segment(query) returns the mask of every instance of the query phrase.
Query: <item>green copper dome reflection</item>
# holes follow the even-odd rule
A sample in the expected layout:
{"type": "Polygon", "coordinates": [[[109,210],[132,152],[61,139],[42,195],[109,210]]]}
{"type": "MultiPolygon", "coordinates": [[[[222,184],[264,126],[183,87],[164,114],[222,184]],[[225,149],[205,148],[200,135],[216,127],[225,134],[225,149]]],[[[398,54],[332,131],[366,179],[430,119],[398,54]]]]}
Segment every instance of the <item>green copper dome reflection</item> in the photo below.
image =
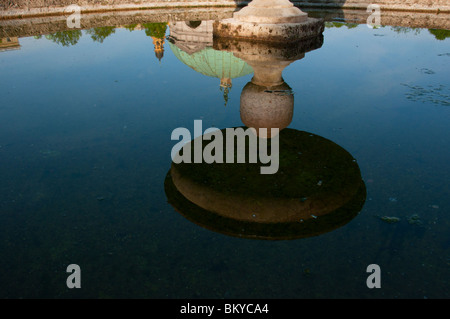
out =
{"type": "Polygon", "coordinates": [[[221,51],[208,47],[198,52],[196,52],[191,55],[183,51],[174,44],[169,41],[169,46],[176,57],[182,62],[198,72],[207,76],[218,78],[220,79],[225,78],[229,78],[231,79],[241,77],[253,73],[253,69],[244,61],[236,57],[230,52],[221,51]]]}
{"type": "Polygon", "coordinates": [[[190,54],[182,50],[170,41],[169,46],[176,57],[182,62],[190,67],[197,72],[207,76],[218,78],[220,79],[220,90],[223,91],[224,103],[226,107],[229,91],[232,86],[232,79],[244,76],[253,73],[252,67],[242,60],[236,57],[230,52],[216,50],[210,47],[207,47],[200,51],[190,54]]]}

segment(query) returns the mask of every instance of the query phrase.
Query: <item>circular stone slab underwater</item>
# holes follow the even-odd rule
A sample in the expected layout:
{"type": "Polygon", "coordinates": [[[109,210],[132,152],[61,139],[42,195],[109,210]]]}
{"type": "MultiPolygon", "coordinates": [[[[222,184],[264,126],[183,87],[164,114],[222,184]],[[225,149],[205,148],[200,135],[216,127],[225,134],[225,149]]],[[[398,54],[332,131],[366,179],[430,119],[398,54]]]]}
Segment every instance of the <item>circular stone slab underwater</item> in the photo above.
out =
{"type": "MultiPolygon", "coordinates": [[[[246,238],[275,240],[304,238],[319,235],[343,226],[359,214],[364,204],[366,196],[366,189],[356,160],[344,149],[330,140],[311,133],[290,129],[283,129],[279,135],[279,168],[276,174],[260,174],[260,167],[270,165],[259,162],[255,163],[173,163],[165,179],[165,192],[170,204],[187,219],[207,229],[228,235],[246,238]]],[[[184,146],[190,147],[193,155],[193,141],[184,146]]],[[[223,142],[225,147],[225,129],[223,129],[223,142]]],[[[211,141],[203,141],[204,148],[211,141]]]]}

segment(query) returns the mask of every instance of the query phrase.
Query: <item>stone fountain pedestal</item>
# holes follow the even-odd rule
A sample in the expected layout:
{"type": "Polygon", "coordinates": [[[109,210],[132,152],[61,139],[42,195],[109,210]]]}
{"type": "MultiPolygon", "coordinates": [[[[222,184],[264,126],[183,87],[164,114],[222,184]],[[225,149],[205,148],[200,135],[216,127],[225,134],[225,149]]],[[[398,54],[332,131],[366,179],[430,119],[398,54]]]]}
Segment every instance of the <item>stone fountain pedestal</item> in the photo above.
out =
{"type": "Polygon", "coordinates": [[[247,6],[235,13],[232,18],[214,22],[213,32],[214,37],[222,37],[244,39],[255,41],[272,42],[293,42],[314,37],[322,33],[324,29],[324,23],[322,19],[311,18],[305,13],[295,6],[288,0],[254,0],[247,6]]]}
{"type": "Polygon", "coordinates": [[[293,118],[294,104],[294,96],[290,87],[284,80],[282,76],[283,70],[292,63],[303,58],[307,52],[320,48],[323,43],[323,35],[291,43],[268,43],[248,41],[232,38],[215,38],[213,44],[214,49],[233,53],[233,55],[241,59],[253,68],[254,75],[250,82],[243,88],[240,99],[240,114],[242,122],[248,127],[255,129],[256,136],[267,138],[272,138],[271,129],[276,128],[280,131],[289,126],[293,118]],[[259,131],[265,127],[267,131],[259,131]]]}

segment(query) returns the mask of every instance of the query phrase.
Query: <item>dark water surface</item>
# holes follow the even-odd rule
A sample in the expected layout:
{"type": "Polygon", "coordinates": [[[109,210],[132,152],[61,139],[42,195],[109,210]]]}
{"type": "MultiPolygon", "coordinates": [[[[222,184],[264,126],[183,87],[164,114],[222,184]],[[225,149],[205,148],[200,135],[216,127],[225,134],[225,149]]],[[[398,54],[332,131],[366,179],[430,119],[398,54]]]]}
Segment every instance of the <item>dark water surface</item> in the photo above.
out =
{"type": "MultiPolygon", "coordinates": [[[[450,39],[429,30],[387,27],[372,30],[365,25],[327,23],[322,46],[286,67],[282,76],[295,94],[294,115],[288,129],[306,132],[329,141],[350,154],[357,162],[366,193],[360,201],[360,212],[335,229],[304,238],[288,240],[265,240],[242,238],[200,226],[181,212],[189,204],[174,204],[165,182],[171,166],[172,131],[181,126],[193,131],[194,120],[203,119],[203,128],[242,126],[239,107],[241,91],[253,76],[243,61],[211,48],[196,57],[165,39],[163,57],[158,61],[149,29],[129,31],[133,28],[100,29],[38,38],[19,38],[20,49],[0,53],[0,297],[5,298],[99,298],[449,298],[450,264],[450,125],[450,39]],[[77,263],[81,269],[82,289],[67,289],[66,266],[77,263]],[[377,263],[381,269],[381,289],[368,289],[366,267],[377,263]],[[223,72],[232,72],[232,86],[227,95],[219,85],[223,72]]],[[[241,181],[239,188],[252,192],[258,185],[241,181]]],[[[163,34],[170,35],[172,25],[160,24],[163,34]]],[[[211,175],[207,183],[220,183],[221,177],[211,175]]],[[[295,133],[290,145],[297,144],[295,133]]]]}

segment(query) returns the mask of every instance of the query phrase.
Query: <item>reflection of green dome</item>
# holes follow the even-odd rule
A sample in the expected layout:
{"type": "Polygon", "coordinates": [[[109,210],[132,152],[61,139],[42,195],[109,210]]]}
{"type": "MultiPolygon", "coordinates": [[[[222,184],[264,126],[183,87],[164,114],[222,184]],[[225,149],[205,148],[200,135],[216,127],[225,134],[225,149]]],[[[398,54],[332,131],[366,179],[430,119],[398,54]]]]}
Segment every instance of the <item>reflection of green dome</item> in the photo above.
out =
{"type": "Polygon", "coordinates": [[[236,57],[230,52],[221,51],[208,47],[198,52],[196,52],[191,55],[183,51],[174,44],[169,41],[169,46],[176,57],[182,62],[201,74],[222,79],[223,78],[227,78],[231,79],[244,76],[253,73],[253,69],[244,61],[236,57]]]}

